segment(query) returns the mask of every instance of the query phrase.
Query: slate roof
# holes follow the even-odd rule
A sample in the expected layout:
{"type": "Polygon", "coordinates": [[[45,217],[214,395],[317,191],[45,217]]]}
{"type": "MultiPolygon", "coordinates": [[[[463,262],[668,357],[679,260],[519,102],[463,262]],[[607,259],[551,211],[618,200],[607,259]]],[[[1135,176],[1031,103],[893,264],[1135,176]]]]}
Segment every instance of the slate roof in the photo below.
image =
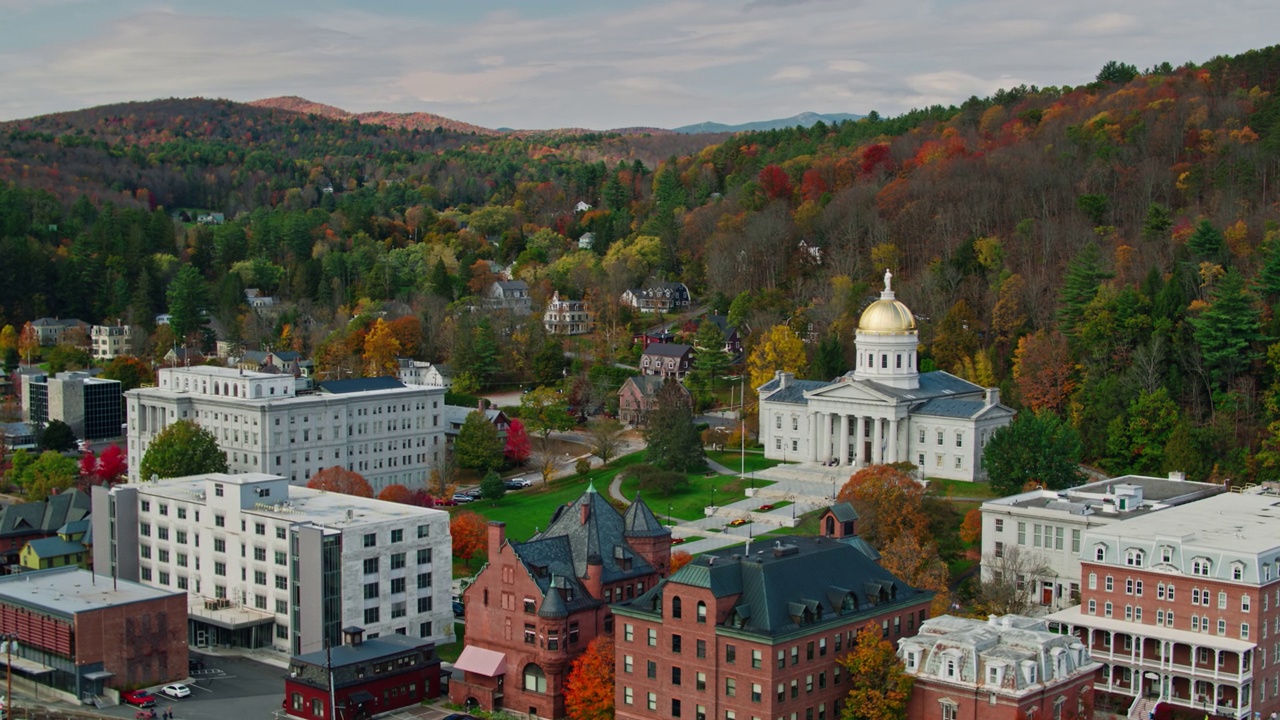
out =
{"type": "Polygon", "coordinates": [[[0,514],[0,537],[10,537],[34,534],[52,535],[60,528],[70,522],[77,521],[87,517],[91,509],[89,496],[77,489],[72,489],[52,496],[46,501],[21,503],[4,507],[0,514]]]}
{"type": "Polygon", "coordinates": [[[972,418],[981,412],[986,406],[984,401],[967,400],[951,398],[932,398],[913,411],[913,415],[918,415],[938,417],[965,418],[972,418]]]}
{"type": "MultiPolygon", "coordinates": [[[[599,561],[602,583],[607,584],[630,578],[653,574],[658,571],[631,548],[626,539],[626,519],[590,485],[588,490],[576,500],[559,508],[547,529],[523,543],[511,541],[510,545],[545,597],[561,594],[550,590],[554,587],[571,591],[571,599],[560,598],[566,613],[600,605],[600,599],[591,597],[578,579],[587,575],[587,564],[599,561]],[[583,507],[588,508],[587,521],[582,522],[583,507]],[[630,569],[625,569],[624,561],[630,558],[630,569]]],[[[638,499],[633,505],[643,505],[643,501],[638,499]]]]}
{"type": "MultiPolygon", "coordinates": [[[[919,388],[913,389],[896,388],[871,380],[856,380],[858,384],[864,385],[881,393],[907,401],[925,401],[935,398],[948,398],[959,400],[950,396],[983,395],[984,388],[943,371],[918,374],[919,388]]],[[[787,387],[778,392],[768,393],[778,390],[779,382],[776,377],[759,388],[762,398],[768,401],[803,405],[808,403],[803,394],[845,381],[840,378],[835,382],[804,380],[790,380],[787,387]]],[[[984,406],[984,400],[974,400],[978,406],[984,406]]],[[[950,416],[958,417],[970,417],[973,415],[950,416]]],[[[920,410],[912,410],[913,415],[920,410]]]]}
{"type": "Polygon", "coordinates": [[[499,280],[494,282],[498,287],[504,291],[517,290],[521,290],[528,291],[528,286],[526,282],[522,280],[499,280]]]}
{"type": "MultiPolygon", "coordinates": [[[[644,398],[651,399],[655,398],[665,382],[666,378],[654,375],[646,376],[635,376],[628,379],[637,387],[644,398]]],[[[688,394],[687,388],[677,383],[681,390],[688,394]]]]}
{"type": "Polygon", "coordinates": [[[650,345],[645,349],[644,354],[653,356],[678,358],[691,351],[692,347],[690,345],[678,343],[655,343],[650,345]]]}
{"type": "Polygon", "coordinates": [[[646,503],[641,502],[639,493],[637,493],[636,500],[629,505],[624,515],[625,536],[630,537],[660,537],[671,534],[669,530],[663,526],[646,503]]]}
{"type": "Polygon", "coordinates": [[[368,683],[372,674],[364,671],[357,673],[357,668],[366,668],[375,662],[406,656],[420,655],[424,662],[402,668],[394,667],[377,677],[390,677],[407,672],[417,672],[424,666],[439,662],[430,641],[397,634],[391,634],[372,639],[365,639],[358,645],[339,645],[328,651],[322,650],[292,657],[290,662],[300,670],[293,680],[321,688],[328,688],[329,668],[326,653],[331,653],[334,688],[340,688],[368,683]]]}
{"type": "Polygon", "coordinates": [[[792,379],[788,381],[787,387],[779,389],[779,382],[776,377],[760,388],[762,394],[761,397],[771,402],[776,402],[792,404],[807,404],[804,393],[814,391],[833,384],[825,381],[801,380],[792,379]]]}
{"type": "Polygon", "coordinates": [[[330,381],[318,383],[318,388],[325,392],[333,394],[341,394],[371,391],[381,391],[395,389],[402,389],[407,387],[395,377],[386,376],[382,377],[360,378],[330,381]]]}
{"type": "Polygon", "coordinates": [[[735,608],[723,626],[741,632],[770,637],[813,631],[813,627],[830,622],[845,624],[860,616],[881,612],[888,606],[913,604],[931,599],[932,593],[912,588],[851,545],[828,538],[787,536],[754,545],[746,558],[738,554],[742,549],[726,549],[701,555],[645,594],[614,609],[643,616],[660,615],[663,595],[683,585],[710,589],[715,598],[731,598],[735,608]]]}

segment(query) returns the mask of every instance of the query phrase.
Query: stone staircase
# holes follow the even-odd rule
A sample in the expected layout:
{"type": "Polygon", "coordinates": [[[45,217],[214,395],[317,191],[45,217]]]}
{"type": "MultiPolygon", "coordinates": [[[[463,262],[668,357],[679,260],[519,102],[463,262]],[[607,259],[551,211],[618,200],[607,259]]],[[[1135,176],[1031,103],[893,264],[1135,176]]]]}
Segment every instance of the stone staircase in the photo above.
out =
{"type": "Polygon", "coordinates": [[[1131,706],[1127,715],[1130,720],[1149,720],[1152,716],[1152,711],[1160,702],[1158,698],[1144,697],[1140,695],[1131,706]]]}

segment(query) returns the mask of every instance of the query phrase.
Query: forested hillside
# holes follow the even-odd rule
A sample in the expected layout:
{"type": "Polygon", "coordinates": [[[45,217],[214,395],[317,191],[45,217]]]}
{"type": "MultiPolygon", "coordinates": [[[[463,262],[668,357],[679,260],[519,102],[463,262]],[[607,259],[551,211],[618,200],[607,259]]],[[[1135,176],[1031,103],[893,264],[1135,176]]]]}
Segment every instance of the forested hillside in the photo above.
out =
{"type": "Polygon", "coordinates": [[[809,376],[829,378],[849,368],[856,322],[886,266],[894,269],[899,296],[918,313],[926,361],[976,382],[1001,385],[1006,403],[1060,417],[1082,442],[1083,458],[1112,472],[1184,470],[1191,477],[1271,478],[1280,462],[1280,348],[1274,305],[1280,298],[1280,213],[1275,182],[1280,163],[1280,46],[1196,65],[1137,71],[1111,63],[1093,83],[1073,88],[1014,88],[955,107],[730,137],[596,134],[501,137],[401,129],[218,101],[172,100],[107,107],[0,125],[0,326],[50,314],[145,325],[167,306],[166,290],[182,268],[192,266],[228,339],[299,347],[330,367],[355,368],[375,307],[405,318],[401,348],[473,369],[479,383],[535,377],[555,344],[533,320],[458,311],[492,279],[491,260],[530,282],[537,306],[554,292],[590,301],[599,318],[590,351],[602,363],[623,355],[639,321],[617,303],[620,292],[653,275],[686,281],[695,295],[757,332],[782,323],[808,339],[809,376]],[[267,323],[243,306],[246,285],[287,300],[288,312],[267,323]],[[178,210],[225,213],[227,223],[212,226],[172,220],[178,210]],[[577,238],[594,233],[592,249],[579,251],[577,238]]]}

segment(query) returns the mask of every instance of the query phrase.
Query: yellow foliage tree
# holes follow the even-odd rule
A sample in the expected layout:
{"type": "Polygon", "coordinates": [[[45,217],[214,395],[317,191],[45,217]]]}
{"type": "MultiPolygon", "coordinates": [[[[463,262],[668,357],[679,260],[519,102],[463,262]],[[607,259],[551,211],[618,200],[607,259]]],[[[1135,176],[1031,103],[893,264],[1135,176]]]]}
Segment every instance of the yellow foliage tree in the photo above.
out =
{"type": "Polygon", "coordinates": [[[803,343],[797,335],[786,325],[775,325],[768,331],[751,352],[748,358],[749,379],[752,387],[759,387],[773,378],[776,371],[780,371],[799,374],[803,372],[806,366],[806,355],[803,343]]]}
{"type": "Polygon", "coordinates": [[[390,328],[382,318],[378,318],[366,336],[363,347],[363,358],[366,368],[366,375],[373,377],[395,375],[398,367],[397,358],[401,349],[400,343],[394,336],[390,328]]]}

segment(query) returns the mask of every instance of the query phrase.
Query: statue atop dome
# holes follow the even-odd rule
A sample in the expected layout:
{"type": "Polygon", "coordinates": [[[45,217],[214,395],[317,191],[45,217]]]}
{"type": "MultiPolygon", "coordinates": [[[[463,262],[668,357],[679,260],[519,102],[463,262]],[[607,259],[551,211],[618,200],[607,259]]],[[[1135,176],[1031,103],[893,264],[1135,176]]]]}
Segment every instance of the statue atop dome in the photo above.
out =
{"type": "Polygon", "coordinates": [[[892,274],[887,267],[884,276],[884,290],[887,294],[892,292],[891,285],[892,274]]]}

